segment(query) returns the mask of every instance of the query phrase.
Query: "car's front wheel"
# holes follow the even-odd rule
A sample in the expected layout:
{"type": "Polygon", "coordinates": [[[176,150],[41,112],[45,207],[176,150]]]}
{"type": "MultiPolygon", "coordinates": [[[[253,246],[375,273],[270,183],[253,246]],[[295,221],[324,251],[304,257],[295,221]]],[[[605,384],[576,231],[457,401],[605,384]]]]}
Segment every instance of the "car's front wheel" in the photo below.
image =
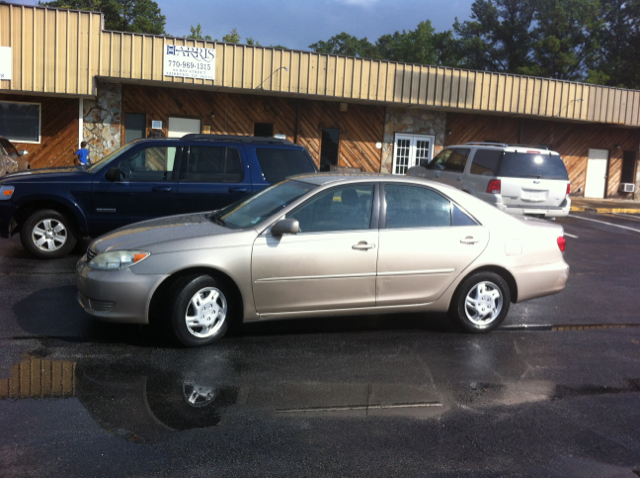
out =
{"type": "Polygon", "coordinates": [[[20,232],[21,241],[25,249],[34,256],[43,259],[48,259],[59,258],[67,255],[74,247],[76,243],[76,236],[74,233],[73,225],[66,216],[54,210],[38,210],[31,214],[24,222],[20,232]]]}
{"type": "Polygon", "coordinates": [[[449,315],[453,322],[466,332],[473,333],[485,333],[495,329],[503,322],[508,312],[511,302],[510,290],[505,280],[499,275],[493,272],[486,271],[477,273],[464,280],[458,288],[452,300],[449,315]]]}
{"type": "Polygon", "coordinates": [[[170,291],[170,323],[173,334],[178,341],[187,347],[201,346],[212,343],[224,336],[230,321],[231,309],[235,303],[232,299],[232,291],[223,282],[208,275],[198,275],[181,278],[174,284],[170,291]]]}

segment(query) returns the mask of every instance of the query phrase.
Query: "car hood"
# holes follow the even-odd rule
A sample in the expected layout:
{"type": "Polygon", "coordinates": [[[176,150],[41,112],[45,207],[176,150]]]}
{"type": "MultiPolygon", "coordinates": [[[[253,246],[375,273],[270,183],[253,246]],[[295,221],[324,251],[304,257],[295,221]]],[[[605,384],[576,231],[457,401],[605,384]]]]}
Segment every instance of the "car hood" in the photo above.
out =
{"type": "Polygon", "coordinates": [[[71,166],[69,167],[58,167],[34,169],[12,173],[5,176],[2,180],[24,180],[28,181],[32,180],[43,179],[46,177],[57,176],[61,177],[82,175],[87,174],[83,167],[79,166],[71,166]]]}
{"type": "Polygon", "coordinates": [[[236,231],[216,224],[208,219],[210,212],[172,216],[135,223],[99,237],[91,243],[90,248],[98,254],[106,251],[128,249],[149,249],[154,245],[180,242],[184,240],[194,241],[200,238],[234,233],[236,231]]]}

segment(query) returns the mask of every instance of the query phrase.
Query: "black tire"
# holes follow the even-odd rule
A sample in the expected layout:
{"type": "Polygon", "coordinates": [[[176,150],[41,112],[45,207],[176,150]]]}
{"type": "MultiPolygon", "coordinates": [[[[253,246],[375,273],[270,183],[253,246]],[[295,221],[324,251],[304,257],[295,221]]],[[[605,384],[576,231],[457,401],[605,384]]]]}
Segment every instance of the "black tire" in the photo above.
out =
{"type": "Polygon", "coordinates": [[[497,328],[505,319],[511,303],[511,294],[507,283],[501,276],[492,272],[486,271],[476,273],[464,280],[457,289],[453,297],[449,311],[449,316],[452,321],[465,332],[472,333],[487,333],[497,328]],[[479,301],[474,305],[467,305],[467,296],[472,301],[479,301]],[[487,313],[492,314],[493,318],[482,315],[487,313]]]}
{"type": "Polygon", "coordinates": [[[232,316],[238,312],[234,310],[237,303],[234,299],[232,290],[223,281],[208,275],[195,275],[181,278],[171,287],[169,294],[169,325],[174,337],[183,345],[189,347],[195,347],[210,344],[222,338],[226,332],[232,316]],[[200,319],[197,317],[192,300],[198,294],[201,301],[200,319]],[[204,321],[203,325],[187,325],[187,316],[194,317],[194,321],[204,321]],[[215,293],[217,297],[205,296],[211,292],[215,293]]]}
{"type": "Polygon", "coordinates": [[[74,247],[77,240],[77,235],[74,224],[64,215],[55,210],[45,209],[47,210],[38,210],[31,214],[22,225],[20,232],[21,241],[25,249],[34,256],[41,259],[51,259],[65,257],[74,247]],[[44,243],[39,245],[38,242],[44,238],[44,243]],[[63,228],[58,231],[54,231],[59,228],[63,228]],[[47,224],[51,228],[46,228],[47,224]]]}

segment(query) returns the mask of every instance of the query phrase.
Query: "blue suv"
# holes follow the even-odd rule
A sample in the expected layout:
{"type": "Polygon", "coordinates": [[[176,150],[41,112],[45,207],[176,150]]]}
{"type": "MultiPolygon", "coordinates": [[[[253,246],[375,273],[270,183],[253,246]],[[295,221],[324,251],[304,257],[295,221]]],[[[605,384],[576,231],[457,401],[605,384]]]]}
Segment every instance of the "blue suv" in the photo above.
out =
{"type": "Polygon", "coordinates": [[[9,175],[0,181],[0,236],[7,238],[19,231],[24,249],[39,258],[58,258],[70,253],[79,237],[88,236],[94,237],[127,224],[162,216],[219,209],[293,175],[317,172],[317,167],[306,149],[289,141],[264,137],[224,136],[191,134],[178,139],[147,139],[131,142],[90,166],[43,169],[9,175]]]}

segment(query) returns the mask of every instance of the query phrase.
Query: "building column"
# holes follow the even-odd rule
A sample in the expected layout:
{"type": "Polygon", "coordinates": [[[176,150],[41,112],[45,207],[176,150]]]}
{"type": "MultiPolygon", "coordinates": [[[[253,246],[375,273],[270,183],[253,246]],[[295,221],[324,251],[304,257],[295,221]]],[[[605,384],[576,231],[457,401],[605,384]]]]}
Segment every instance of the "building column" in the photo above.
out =
{"type": "Polygon", "coordinates": [[[97,98],[80,100],[83,105],[83,140],[87,142],[89,151],[89,159],[92,163],[99,160],[121,146],[122,98],[122,85],[103,82],[97,82],[97,98]]]}

